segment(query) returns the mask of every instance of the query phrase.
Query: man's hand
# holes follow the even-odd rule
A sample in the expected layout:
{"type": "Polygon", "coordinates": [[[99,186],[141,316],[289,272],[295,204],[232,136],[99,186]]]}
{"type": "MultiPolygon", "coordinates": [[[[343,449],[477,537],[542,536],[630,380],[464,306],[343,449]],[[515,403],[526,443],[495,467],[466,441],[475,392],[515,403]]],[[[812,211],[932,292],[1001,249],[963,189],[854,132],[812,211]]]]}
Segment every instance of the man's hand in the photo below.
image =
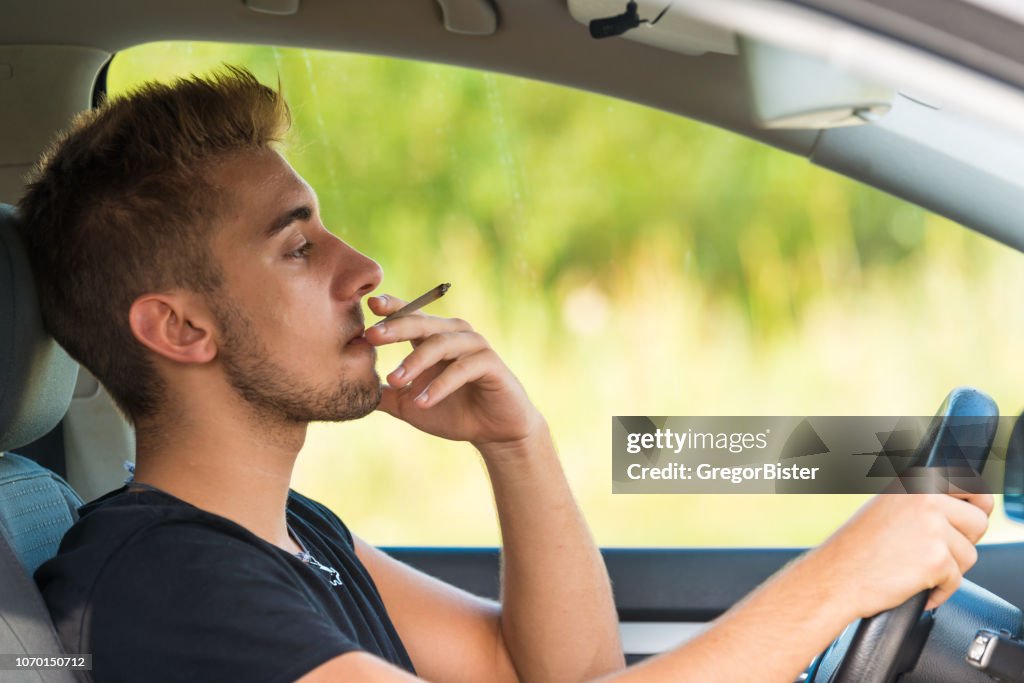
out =
{"type": "MultiPolygon", "coordinates": [[[[428,433],[447,439],[469,441],[478,447],[519,443],[546,430],[546,423],[529,399],[523,387],[484,338],[463,320],[430,316],[417,312],[382,325],[369,327],[365,333],[366,339],[375,346],[404,341],[412,342],[413,350],[398,367],[387,375],[381,402],[378,408],[428,433]]],[[[368,303],[373,314],[385,316],[404,306],[406,302],[389,295],[368,298],[368,303]]]]}
{"type": "MultiPolygon", "coordinates": [[[[376,571],[385,602],[420,672],[430,680],[477,681],[526,680],[583,681],[624,667],[615,608],[607,572],[566,481],[546,422],[529,400],[524,389],[486,341],[465,322],[415,313],[366,330],[365,337],[374,346],[409,340],[414,349],[386,379],[379,408],[426,432],[448,439],[469,441],[480,451],[491,483],[502,534],[501,610],[460,607],[449,592],[448,613],[462,613],[470,626],[461,633],[452,629],[452,619],[437,620],[440,609],[424,608],[445,601],[445,592],[431,588],[421,591],[406,573],[376,571]],[[471,658],[464,651],[472,640],[464,635],[466,631],[490,636],[494,645],[484,646],[471,658]],[[485,665],[468,666],[471,659],[485,665]]],[[[371,312],[384,316],[402,307],[405,302],[389,296],[369,298],[371,312]]]]}
{"type": "Polygon", "coordinates": [[[962,576],[977,560],[976,544],[986,530],[993,505],[993,495],[962,493],[940,494],[893,494],[877,495],[820,547],[807,554],[806,561],[828,576],[833,587],[846,596],[856,611],[855,617],[869,617],[900,604],[924,589],[932,589],[926,608],[931,609],[941,604],[952,595],[960,584],[962,576]]]}

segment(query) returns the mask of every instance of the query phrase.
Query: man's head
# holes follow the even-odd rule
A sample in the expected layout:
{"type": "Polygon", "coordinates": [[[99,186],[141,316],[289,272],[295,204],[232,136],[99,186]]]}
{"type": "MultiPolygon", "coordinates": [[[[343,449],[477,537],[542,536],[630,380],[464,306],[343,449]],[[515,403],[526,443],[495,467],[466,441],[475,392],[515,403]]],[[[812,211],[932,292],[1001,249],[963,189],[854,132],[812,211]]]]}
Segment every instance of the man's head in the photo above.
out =
{"type": "Polygon", "coordinates": [[[258,83],[247,71],[231,67],[217,77],[182,79],[171,85],[152,84],[79,116],[43,157],[19,206],[46,328],[67,351],[99,378],[126,416],[135,423],[161,414],[171,399],[184,400],[205,382],[222,379],[248,407],[262,413],[297,422],[358,417],[374,408],[381,394],[371,345],[346,343],[362,329],[360,299],[378,286],[381,275],[377,264],[344,244],[322,226],[314,193],[274,149],[290,125],[288,107],[279,93],[258,83]]]}

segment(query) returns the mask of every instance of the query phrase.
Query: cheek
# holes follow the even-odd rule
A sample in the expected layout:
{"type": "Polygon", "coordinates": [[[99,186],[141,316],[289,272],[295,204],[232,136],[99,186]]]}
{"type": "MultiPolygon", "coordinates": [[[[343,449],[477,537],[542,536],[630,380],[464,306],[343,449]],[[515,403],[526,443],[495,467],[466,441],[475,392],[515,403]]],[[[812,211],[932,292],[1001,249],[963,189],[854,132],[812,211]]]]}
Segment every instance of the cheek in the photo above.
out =
{"type": "Polygon", "coordinates": [[[299,289],[300,290],[283,292],[273,299],[268,299],[264,305],[266,315],[270,317],[272,325],[281,329],[283,333],[292,336],[298,335],[312,338],[336,331],[337,322],[332,314],[330,298],[321,290],[299,289]]]}
{"type": "Polygon", "coordinates": [[[250,314],[250,318],[262,336],[284,338],[299,335],[312,338],[337,328],[336,315],[332,315],[332,306],[328,278],[309,267],[290,267],[286,264],[276,263],[268,260],[259,262],[258,266],[244,273],[239,273],[231,289],[241,295],[235,300],[250,314]]]}
{"type": "Polygon", "coordinates": [[[314,331],[315,327],[316,315],[305,306],[301,304],[289,307],[281,306],[276,309],[272,325],[280,329],[282,333],[290,335],[308,335],[314,331]]]}

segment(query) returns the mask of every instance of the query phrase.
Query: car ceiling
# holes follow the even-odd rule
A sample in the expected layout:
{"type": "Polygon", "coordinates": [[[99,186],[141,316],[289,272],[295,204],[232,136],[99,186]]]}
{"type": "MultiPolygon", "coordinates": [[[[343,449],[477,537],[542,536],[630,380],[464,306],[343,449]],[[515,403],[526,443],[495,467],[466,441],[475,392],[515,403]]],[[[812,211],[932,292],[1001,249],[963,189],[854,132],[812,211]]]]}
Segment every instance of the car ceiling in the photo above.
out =
{"type": "MultiPolygon", "coordinates": [[[[932,105],[900,97],[894,126],[864,126],[826,131],[764,129],[754,122],[745,71],[739,58],[728,54],[687,55],[620,38],[594,40],[569,11],[565,0],[498,0],[496,32],[483,37],[447,31],[442,10],[437,0],[376,0],[356,3],[333,0],[300,0],[298,13],[286,17],[252,11],[243,0],[177,0],[173,3],[144,0],[38,0],[32,3],[6,1],[0,26],[0,201],[13,202],[21,193],[21,179],[51,137],[77,111],[90,106],[92,81],[109,54],[134,45],[162,40],[199,40],[306,47],[385,55],[466,66],[557,83],[638,102],[726,128],[793,153],[914,202],[1019,248],[1024,248],[1024,236],[1013,221],[1024,180],[986,168],[962,149],[950,149],[921,138],[919,131],[949,123],[932,105]]],[[[487,0],[461,0],[473,6],[487,0]]]]}

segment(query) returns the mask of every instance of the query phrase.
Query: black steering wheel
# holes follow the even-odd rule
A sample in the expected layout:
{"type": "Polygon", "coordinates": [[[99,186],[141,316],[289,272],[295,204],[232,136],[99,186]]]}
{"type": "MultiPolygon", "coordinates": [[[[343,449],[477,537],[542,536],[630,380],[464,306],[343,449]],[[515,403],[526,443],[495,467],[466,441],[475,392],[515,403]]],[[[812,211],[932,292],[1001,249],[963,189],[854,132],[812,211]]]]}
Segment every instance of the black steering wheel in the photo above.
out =
{"type": "MultiPolygon", "coordinates": [[[[923,647],[931,626],[931,613],[923,614],[930,591],[926,589],[896,607],[851,625],[815,662],[808,683],[892,683],[898,675],[912,668],[923,647]]],[[[959,388],[953,390],[943,403],[916,450],[912,463],[914,476],[899,477],[908,492],[946,492],[950,478],[981,472],[998,428],[998,408],[990,396],[971,388],[959,388]]]]}

